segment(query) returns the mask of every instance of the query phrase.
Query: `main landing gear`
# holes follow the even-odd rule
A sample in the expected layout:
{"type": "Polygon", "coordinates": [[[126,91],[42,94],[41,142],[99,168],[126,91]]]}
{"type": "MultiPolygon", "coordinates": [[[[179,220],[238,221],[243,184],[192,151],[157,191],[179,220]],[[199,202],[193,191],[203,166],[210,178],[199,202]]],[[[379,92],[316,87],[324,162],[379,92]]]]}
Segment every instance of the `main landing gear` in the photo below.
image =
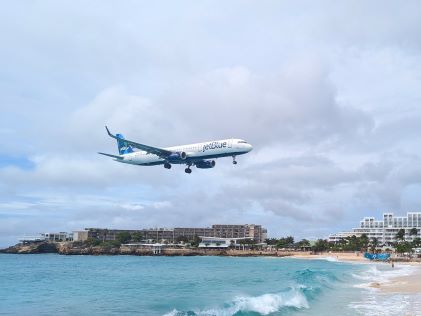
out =
{"type": "Polygon", "coordinates": [[[190,169],[190,166],[186,168],[185,171],[188,175],[189,174],[193,171],[190,169]]]}
{"type": "Polygon", "coordinates": [[[171,164],[169,163],[164,163],[164,167],[167,169],[171,169],[171,164]]]}
{"type": "Polygon", "coordinates": [[[232,162],[235,166],[237,164],[236,157],[237,156],[232,156],[233,158],[233,162],[232,162]]]}

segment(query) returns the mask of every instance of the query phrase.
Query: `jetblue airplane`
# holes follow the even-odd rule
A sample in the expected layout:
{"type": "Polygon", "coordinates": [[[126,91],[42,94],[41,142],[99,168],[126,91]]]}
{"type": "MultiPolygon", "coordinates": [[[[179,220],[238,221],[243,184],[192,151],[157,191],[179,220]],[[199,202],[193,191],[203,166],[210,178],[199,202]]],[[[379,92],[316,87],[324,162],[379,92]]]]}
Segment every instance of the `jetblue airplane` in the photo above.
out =
{"type": "Polygon", "coordinates": [[[154,147],[126,140],[122,134],[113,135],[106,126],[105,128],[109,136],[117,140],[119,155],[115,155],[99,152],[99,154],[114,158],[115,161],[136,165],[146,166],[163,165],[167,169],[171,169],[172,164],[183,164],[187,165],[185,172],[189,174],[192,173],[191,166],[196,166],[196,168],[205,169],[213,168],[216,164],[214,159],[231,156],[233,159],[233,164],[237,164],[236,156],[250,152],[253,148],[250,144],[243,140],[239,139],[226,139],[222,140],[163,148],[154,147]]]}

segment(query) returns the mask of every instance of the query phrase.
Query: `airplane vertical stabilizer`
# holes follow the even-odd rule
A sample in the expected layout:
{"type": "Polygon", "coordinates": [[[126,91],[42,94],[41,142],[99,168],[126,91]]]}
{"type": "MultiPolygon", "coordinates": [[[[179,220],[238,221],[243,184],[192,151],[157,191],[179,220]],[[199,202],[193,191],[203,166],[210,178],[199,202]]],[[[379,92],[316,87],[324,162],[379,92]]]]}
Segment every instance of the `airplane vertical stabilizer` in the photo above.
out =
{"type": "Polygon", "coordinates": [[[121,134],[116,134],[117,142],[119,153],[120,155],[134,152],[132,147],[126,142],[124,136],[121,134]]]}

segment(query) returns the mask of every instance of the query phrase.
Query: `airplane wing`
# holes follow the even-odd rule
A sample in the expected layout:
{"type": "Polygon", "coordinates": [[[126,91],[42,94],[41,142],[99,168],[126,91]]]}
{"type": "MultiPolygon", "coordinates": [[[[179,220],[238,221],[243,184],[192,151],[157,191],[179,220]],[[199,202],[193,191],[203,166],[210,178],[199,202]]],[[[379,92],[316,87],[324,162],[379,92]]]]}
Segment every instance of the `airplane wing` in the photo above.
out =
{"type": "Polygon", "coordinates": [[[99,154],[110,157],[122,160],[123,158],[123,157],[115,155],[105,153],[99,152],[97,153],[99,154]]]}
{"type": "Polygon", "coordinates": [[[120,139],[116,136],[112,134],[111,133],[107,127],[106,125],[105,127],[109,136],[115,139],[117,139],[126,143],[131,146],[139,149],[148,153],[154,154],[164,159],[171,155],[174,152],[172,152],[168,150],[150,146],[138,143],[125,139],[120,139]]]}

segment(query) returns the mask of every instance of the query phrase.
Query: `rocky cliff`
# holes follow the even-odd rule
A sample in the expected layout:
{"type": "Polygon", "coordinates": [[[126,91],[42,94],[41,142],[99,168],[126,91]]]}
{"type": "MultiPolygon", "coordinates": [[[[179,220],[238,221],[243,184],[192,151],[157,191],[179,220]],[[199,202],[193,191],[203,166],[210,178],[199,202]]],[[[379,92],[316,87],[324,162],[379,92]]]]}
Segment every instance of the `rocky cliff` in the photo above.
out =
{"type": "Polygon", "coordinates": [[[24,254],[29,254],[50,253],[57,253],[58,251],[57,247],[57,243],[51,242],[34,242],[36,243],[24,244],[18,244],[14,246],[9,247],[5,249],[0,249],[0,253],[24,254]]]}
{"type": "Polygon", "coordinates": [[[23,254],[57,253],[64,255],[128,255],[147,256],[151,255],[174,256],[287,256],[292,254],[286,253],[268,252],[252,250],[225,250],[213,249],[191,248],[163,248],[159,254],[154,253],[151,249],[136,247],[129,247],[123,245],[119,247],[106,244],[104,245],[92,246],[85,243],[75,242],[36,242],[38,243],[24,244],[20,244],[4,249],[0,250],[0,253],[23,254]]]}

